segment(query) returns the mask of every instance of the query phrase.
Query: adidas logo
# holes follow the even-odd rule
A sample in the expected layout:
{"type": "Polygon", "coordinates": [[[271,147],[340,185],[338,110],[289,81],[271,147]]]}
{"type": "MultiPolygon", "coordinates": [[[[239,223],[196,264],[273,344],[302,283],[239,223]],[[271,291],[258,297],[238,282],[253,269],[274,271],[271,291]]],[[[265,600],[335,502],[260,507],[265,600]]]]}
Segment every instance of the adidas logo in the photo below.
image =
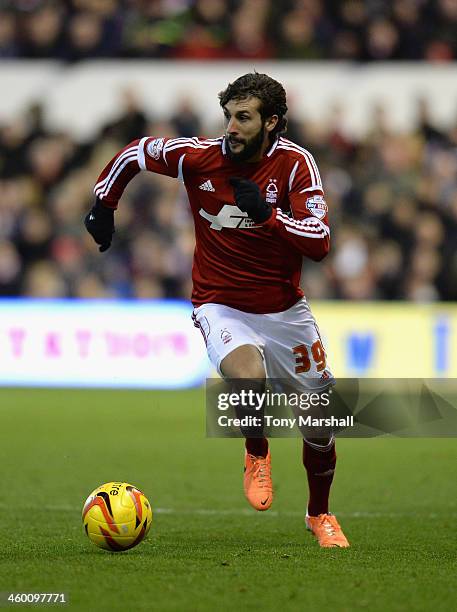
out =
{"type": "Polygon", "coordinates": [[[204,191],[215,192],[215,190],[210,180],[207,180],[199,186],[199,190],[200,189],[204,191]]]}

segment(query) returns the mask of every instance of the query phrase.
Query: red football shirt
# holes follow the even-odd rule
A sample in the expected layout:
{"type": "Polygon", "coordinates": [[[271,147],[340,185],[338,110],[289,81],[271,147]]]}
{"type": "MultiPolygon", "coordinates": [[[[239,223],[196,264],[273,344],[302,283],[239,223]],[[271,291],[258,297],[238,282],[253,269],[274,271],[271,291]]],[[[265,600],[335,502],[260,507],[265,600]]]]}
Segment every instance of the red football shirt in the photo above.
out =
{"type": "Polygon", "coordinates": [[[226,152],[225,139],[177,138],[173,139],[146,137],[132,142],[115,156],[102,172],[94,189],[96,196],[107,206],[116,208],[127,183],[142,169],[181,179],[186,187],[195,225],[196,243],[193,267],[193,287],[192,302],[196,306],[206,303],[218,303],[251,313],[268,313],[283,311],[292,306],[304,294],[299,286],[303,256],[319,261],[328,253],[330,232],[321,179],[314,159],[308,151],[282,137],[278,138],[258,163],[241,163],[232,161],[226,152]],[[270,219],[258,226],[234,204],[233,189],[229,183],[230,177],[240,177],[255,181],[274,210],[270,219]]]}

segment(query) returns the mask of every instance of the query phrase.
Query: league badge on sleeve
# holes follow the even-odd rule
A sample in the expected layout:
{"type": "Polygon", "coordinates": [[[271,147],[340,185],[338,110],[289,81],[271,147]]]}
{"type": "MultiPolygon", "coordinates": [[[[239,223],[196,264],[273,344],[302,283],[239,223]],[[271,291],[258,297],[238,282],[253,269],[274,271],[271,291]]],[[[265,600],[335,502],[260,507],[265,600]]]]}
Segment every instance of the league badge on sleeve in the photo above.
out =
{"type": "Polygon", "coordinates": [[[152,140],[147,146],[147,152],[154,160],[158,160],[160,157],[164,144],[165,139],[163,138],[159,138],[152,140]]]}
{"type": "Polygon", "coordinates": [[[324,218],[328,211],[328,207],[323,196],[321,195],[314,195],[306,200],[306,207],[309,212],[314,216],[320,219],[324,218]]]}

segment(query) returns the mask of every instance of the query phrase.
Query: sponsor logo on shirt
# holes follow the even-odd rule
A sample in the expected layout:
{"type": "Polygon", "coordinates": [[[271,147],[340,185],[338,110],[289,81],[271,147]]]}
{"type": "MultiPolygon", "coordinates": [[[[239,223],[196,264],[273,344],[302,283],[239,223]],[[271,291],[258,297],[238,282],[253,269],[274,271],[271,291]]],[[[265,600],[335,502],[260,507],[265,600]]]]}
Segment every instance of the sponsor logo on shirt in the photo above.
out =
{"type": "Polygon", "coordinates": [[[148,144],[146,149],[148,154],[155,160],[159,160],[164,144],[164,138],[160,138],[152,140],[149,144],[148,144]]]}
{"type": "Polygon", "coordinates": [[[248,217],[247,213],[240,210],[237,206],[225,204],[221,209],[217,215],[212,215],[202,208],[199,211],[199,215],[210,222],[210,228],[219,231],[223,228],[242,229],[251,229],[259,226],[255,225],[252,219],[248,217]]]}
{"type": "Polygon", "coordinates": [[[314,195],[306,200],[306,207],[311,214],[316,217],[322,219],[326,214],[328,210],[327,205],[323,196],[319,195],[314,195]]]}
{"type": "Polygon", "coordinates": [[[211,180],[207,180],[199,186],[199,190],[200,189],[204,191],[215,192],[215,189],[211,182],[211,180]]]}

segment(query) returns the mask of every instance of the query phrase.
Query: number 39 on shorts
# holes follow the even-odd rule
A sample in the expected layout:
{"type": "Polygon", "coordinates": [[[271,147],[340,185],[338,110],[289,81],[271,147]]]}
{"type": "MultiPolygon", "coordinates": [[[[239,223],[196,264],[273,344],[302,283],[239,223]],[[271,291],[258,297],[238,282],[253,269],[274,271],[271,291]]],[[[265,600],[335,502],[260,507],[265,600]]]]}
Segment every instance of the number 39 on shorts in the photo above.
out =
{"type": "Polygon", "coordinates": [[[292,348],[292,351],[295,356],[295,373],[299,374],[308,372],[311,368],[311,358],[312,358],[315,363],[317,372],[319,372],[325,369],[326,365],[326,358],[324,349],[321,341],[317,340],[310,346],[311,356],[309,353],[309,348],[303,344],[298,345],[292,348]]]}

